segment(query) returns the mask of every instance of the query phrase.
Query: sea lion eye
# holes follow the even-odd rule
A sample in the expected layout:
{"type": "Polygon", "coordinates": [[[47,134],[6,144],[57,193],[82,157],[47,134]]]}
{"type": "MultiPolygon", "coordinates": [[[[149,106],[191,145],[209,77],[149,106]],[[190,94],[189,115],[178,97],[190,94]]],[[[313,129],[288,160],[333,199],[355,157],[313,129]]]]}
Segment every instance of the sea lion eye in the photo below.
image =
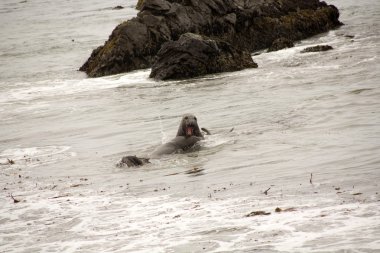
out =
{"type": "Polygon", "coordinates": [[[194,117],[194,120],[197,121],[197,119],[198,118],[194,117]]]}
{"type": "Polygon", "coordinates": [[[183,119],[188,120],[188,117],[187,116],[183,119]]]}

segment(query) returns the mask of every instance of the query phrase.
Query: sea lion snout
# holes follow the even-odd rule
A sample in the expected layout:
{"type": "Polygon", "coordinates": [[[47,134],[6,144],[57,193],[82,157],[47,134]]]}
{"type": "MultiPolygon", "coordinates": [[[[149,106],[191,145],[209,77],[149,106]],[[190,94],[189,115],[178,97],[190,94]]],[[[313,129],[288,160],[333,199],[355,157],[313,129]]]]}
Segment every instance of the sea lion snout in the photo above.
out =
{"type": "Polygon", "coordinates": [[[197,118],[192,114],[185,114],[182,118],[182,119],[179,130],[177,134],[177,136],[182,136],[189,137],[193,136],[202,137],[204,136],[200,133],[199,127],[197,122],[197,118]]]}
{"type": "Polygon", "coordinates": [[[199,129],[197,119],[198,118],[191,114],[186,114],[182,117],[182,121],[180,126],[181,130],[181,134],[178,135],[182,136],[189,137],[196,135],[194,136],[198,136],[199,134],[199,129]]]}
{"type": "Polygon", "coordinates": [[[186,136],[189,137],[193,135],[194,127],[190,125],[188,125],[187,124],[186,129],[185,133],[186,131],[186,136]]]}
{"type": "Polygon", "coordinates": [[[183,121],[184,119],[184,130],[186,137],[190,137],[190,136],[194,135],[194,131],[197,125],[197,120],[195,116],[191,115],[186,115],[188,116],[184,116],[183,121]]]}

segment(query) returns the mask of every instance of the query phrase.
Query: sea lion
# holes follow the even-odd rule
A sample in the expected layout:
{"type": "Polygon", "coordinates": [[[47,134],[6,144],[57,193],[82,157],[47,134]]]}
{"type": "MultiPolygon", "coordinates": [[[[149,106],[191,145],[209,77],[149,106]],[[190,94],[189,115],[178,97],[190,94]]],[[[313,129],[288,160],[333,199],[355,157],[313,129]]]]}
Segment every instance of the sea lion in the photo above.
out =
{"type": "Polygon", "coordinates": [[[185,114],[182,118],[176,137],[169,142],[164,144],[160,146],[151,154],[151,158],[157,158],[161,156],[161,155],[174,153],[180,150],[186,150],[190,148],[197,142],[204,139],[197,122],[197,118],[191,114],[185,114]]]}
{"type": "MultiPolygon", "coordinates": [[[[176,137],[170,141],[156,148],[150,156],[150,158],[158,158],[163,155],[175,153],[179,151],[183,151],[187,150],[192,147],[199,141],[205,139],[198,125],[197,118],[192,114],[185,114],[183,116],[178,129],[176,137]]],[[[117,166],[122,166],[127,165],[128,167],[139,166],[149,163],[149,158],[139,158],[135,156],[124,156],[117,166]]],[[[208,134],[211,133],[206,129],[203,130],[208,134]]]]}

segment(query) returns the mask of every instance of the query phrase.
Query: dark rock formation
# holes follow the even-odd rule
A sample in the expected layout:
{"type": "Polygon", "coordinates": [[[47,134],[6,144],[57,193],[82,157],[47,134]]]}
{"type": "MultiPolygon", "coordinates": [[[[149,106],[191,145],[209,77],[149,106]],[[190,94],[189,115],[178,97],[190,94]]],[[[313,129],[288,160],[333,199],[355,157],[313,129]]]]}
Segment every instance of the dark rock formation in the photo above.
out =
{"type": "Polygon", "coordinates": [[[262,0],[258,1],[238,0],[144,0],[141,6],[141,10],[136,17],[117,26],[112,33],[106,43],[93,51],[90,57],[80,69],[92,77],[102,76],[151,67],[155,56],[164,42],[176,40],[184,33],[191,32],[226,41],[237,48],[251,52],[269,47],[275,39],[282,37],[295,41],[320,33],[341,25],[338,19],[339,13],[336,7],[317,0],[262,0]]]}
{"type": "Polygon", "coordinates": [[[249,52],[237,50],[228,43],[223,41],[211,39],[207,37],[191,33],[182,34],[178,41],[165,42],[158,53],[156,61],[153,63],[152,70],[150,77],[161,80],[174,79],[189,78],[212,73],[224,72],[240,70],[246,68],[254,68],[258,66],[254,63],[249,52]]]}
{"type": "Polygon", "coordinates": [[[121,159],[121,161],[117,164],[115,165],[118,167],[122,167],[126,166],[131,167],[135,167],[144,165],[148,163],[150,163],[148,158],[140,158],[136,156],[126,156],[121,159]]]}
{"type": "Polygon", "coordinates": [[[273,41],[272,45],[269,47],[267,51],[269,52],[281,50],[282,49],[294,47],[294,45],[293,41],[286,38],[281,37],[273,41]]]}
{"type": "Polygon", "coordinates": [[[116,6],[112,9],[115,10],[119,10],[124,9],[124,7],[119,5],[117,6],[116,6]]]}
{"type": "Polygon", "coordinates": [[[301,53],[316,52],[326,51],[331,50],[334,48],[328,45],[316,45],[318,46],[308,47],[306,48],[301,51],[301,53]]]}
{"type": "Polygon", "coordinates": [[[138,0],[138,1],[135,8],[138,10],[141,10],[142,8],[142,6],[145,1],[146,0],[138,0]]]}

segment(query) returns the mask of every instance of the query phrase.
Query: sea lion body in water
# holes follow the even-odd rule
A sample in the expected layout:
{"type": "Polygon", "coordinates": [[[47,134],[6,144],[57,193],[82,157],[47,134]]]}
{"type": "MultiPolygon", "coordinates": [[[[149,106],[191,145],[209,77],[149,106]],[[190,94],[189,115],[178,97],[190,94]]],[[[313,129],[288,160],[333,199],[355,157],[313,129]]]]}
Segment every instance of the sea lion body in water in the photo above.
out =
{"type": "MultiPolygon", "coordinates": [[[[185,114],[182,118],[176,137],[169,142],[162,145],[155,149],[149,158],[158,158],[163,155],[170,154],[180,151],[184,151],[192,147],[199,141],[204,139],[197,122],[197,118],[192,114],[185,114]]],[[[140,166],[149,163],[149,159],[145,158],[139,158],[135,156],[124,156],[118,166],[123,166],[125,163],[128,167],[135,166],[140,166]]]]}
{"type": "Polygon", "coordinates": [[[197,122],[197,118],[191,114],[185,114],[182,118],[176,137],[169,142],[164,144],[160,146],[151,154],[151,158],[157,158],[165,154],[171,154],[176,152],[180,150],[186,150],[190,148],[197,142],[204,139],[197,122]]]}
{"type": "Polygon", "coordinates": [[[181,150],[186,150],[190,148],[199,141],[204,139],[196,136],[186,137],[181,136],[177,136],[169,142],[164,144],[160,146],[152,153],[150,157],[153,158],[158,158],[163,155],[167,154],[171,154],[181,150]]]}

